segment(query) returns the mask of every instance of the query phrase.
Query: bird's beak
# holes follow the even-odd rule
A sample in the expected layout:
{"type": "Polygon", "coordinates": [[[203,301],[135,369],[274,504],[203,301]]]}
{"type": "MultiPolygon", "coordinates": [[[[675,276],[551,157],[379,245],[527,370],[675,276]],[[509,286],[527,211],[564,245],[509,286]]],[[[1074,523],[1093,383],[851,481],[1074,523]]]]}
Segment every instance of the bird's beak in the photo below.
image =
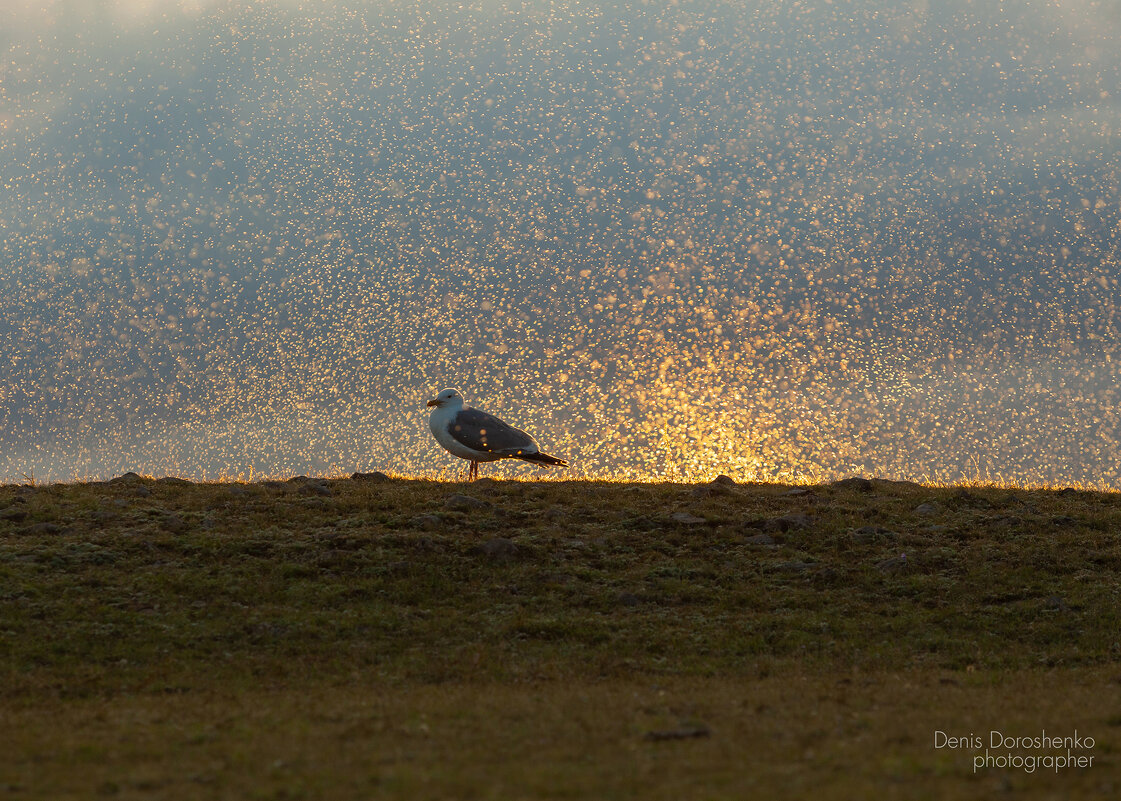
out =
{"type": "Polygon", "coordinates": [[[431,399],[427,401],[427,407],[439,406],[440,404],[438,399],[431,399]]]}

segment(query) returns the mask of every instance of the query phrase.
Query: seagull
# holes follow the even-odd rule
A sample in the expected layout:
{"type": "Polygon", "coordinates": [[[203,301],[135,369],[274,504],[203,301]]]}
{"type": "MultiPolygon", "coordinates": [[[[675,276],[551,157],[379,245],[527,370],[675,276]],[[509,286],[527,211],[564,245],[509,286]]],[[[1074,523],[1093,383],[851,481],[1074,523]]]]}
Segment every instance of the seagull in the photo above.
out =
{"type": "Polygon", "coordinates": [[[427,403],[427,407],[434,407],[429,422],[431,431],[438,443],[455,456],[469,460],[468,480],[477,479],[479,462],[513,458],[542,465],[568,466],[568,461],[542,453],[537,441],[528,434],[487,413],[465,406],[464,398],[456,388],[446,388],[427,403]]]}

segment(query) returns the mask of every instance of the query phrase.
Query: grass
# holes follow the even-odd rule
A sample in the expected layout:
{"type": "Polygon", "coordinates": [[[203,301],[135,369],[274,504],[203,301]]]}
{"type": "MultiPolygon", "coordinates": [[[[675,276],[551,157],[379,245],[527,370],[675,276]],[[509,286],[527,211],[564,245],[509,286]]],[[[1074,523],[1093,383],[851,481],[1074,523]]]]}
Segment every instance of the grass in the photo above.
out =
{"type": "Polygon", "coordinates": [[[0,488],[0,790],[14,798],[592,798],[864,797],[941,798],[1012,792],[1023,797],[1098,797],[1121,792],[1121,496],[1109,493],[876,483],[869,488],[486,481],[465,485],[406,480],[179,484],[133,479],[103,483],[0,488]],[[932,733],[1034,736],[1042,730],[1095,736],[1093,767],[1060,771],[972,770],[973,750],[934,749],[932,733]]]}

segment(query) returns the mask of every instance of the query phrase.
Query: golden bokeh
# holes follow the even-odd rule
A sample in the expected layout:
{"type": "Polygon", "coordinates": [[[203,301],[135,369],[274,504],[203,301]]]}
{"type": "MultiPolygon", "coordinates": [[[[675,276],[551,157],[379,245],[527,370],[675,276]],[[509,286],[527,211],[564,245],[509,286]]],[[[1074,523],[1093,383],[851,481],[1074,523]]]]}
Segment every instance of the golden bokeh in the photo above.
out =
{"type": "Polygon", "coordinates": [[[76,3],[21,4],[0,46],[0,480],[66,480],[134,471],[209,479],[380,470],[446,477],[461,468],[427,433],[425,400],[445,385],[530,433],[574,466],[563,475],[526,466],[486,465],[491,475],[687,481],[725,473],[746,481],[818,481],[855,473],[924,480],[1121,486],[1121,439],[1116,412],[1121,222],[1121,10],[1116,2],[1077,5],[1022,0],[1016,13],[978,3],[550,2],[76,3]]]}

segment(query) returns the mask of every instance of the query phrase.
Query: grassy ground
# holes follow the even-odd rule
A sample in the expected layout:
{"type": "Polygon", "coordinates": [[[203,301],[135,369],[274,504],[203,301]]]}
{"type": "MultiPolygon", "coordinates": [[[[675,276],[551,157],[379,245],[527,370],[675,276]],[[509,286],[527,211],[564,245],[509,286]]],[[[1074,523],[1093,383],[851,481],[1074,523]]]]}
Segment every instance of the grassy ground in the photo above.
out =
{"type": "MultiPolygon", "coordinates": [[[[1116,797],[1121,784],[1121,496],[1102,493],[939,488],[889,482],[811,487],[487,481],[465,486],[421,481],[329,480],[201,485],[130,478],[109,483],[0,488],[0,798],[592,798],[901,797],[1116,797]],[[1092,766],[1066,769],[972,768],[976,747],[935,749],[935,732],[989,739],[992,728],[1014,736],[1093,736],[1092,766]]],[[[1041,756],[1056,750],[1027,748],[1010,753],[1041,756]]]]}

